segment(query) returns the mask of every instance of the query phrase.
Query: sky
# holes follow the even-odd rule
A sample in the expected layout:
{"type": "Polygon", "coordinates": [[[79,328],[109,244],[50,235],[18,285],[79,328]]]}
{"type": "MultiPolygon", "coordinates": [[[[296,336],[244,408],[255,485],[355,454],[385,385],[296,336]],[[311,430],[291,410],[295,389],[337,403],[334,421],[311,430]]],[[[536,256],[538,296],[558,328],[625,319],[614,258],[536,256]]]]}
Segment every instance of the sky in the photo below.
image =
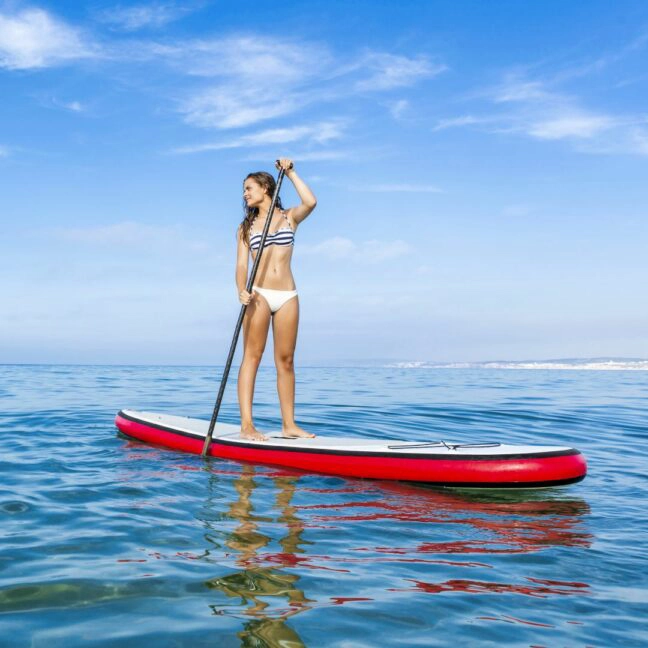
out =
{"type": "MultiPolygon", "coordinates": [[[[141,2],[29,2],[0,0],[0,363],[223,364],[239,310],[234,280],[235,232],[242,217],[242,180],[249,171],[272,170],[275,158],[288,156],[319,199],[317,209],[298,229],[293,264],[302,309],[296,362],[313,365],[390,362],[456,362],[591,357],[648,358],[648,4],[643,1],[534,2],[321,0],[250,3],[201,0],[141,2]]],[[[281,193],[285,206],[296,204],[297,195],[287,180],[281,193]]]]}

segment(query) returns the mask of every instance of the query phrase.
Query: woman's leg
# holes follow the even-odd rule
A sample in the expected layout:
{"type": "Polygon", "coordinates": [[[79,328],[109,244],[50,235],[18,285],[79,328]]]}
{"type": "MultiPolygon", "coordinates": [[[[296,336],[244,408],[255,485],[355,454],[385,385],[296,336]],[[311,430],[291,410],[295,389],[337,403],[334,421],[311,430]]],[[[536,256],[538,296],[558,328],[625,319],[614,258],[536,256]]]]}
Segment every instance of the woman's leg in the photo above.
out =
{"type": "Polygon", "coordinates": [[[268,333],[271,314],[269,307],[266,301],[257,295],[253,299],[247,309],[243,324],[244,352],[238,376],[238,395],[241,418],[241,437],[257,440],[264,440],[267,438],[255,429],[252,416],[252,408],[254,389],[257,372],[264,351],[268,333]]]}
{"type": "Polygon", "coordinates": [[[277,372],[277,386],[282,416],[283,436],[288,437],[301,437],[312,438],[314,435],[307,432],[297,426],[294,419],[295,385],[294,362],[294,353],[296,344],[299,314],[299,299],[295,297],[286,302],[273,316],[274,355],[277,372]]]}

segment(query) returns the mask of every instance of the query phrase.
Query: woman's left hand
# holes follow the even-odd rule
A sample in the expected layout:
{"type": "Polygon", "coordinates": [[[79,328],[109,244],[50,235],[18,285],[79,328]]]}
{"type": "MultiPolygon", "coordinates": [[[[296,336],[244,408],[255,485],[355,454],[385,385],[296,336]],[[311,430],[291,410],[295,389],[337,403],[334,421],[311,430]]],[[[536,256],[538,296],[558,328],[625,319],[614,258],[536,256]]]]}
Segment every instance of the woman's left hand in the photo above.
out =
{"type": "Polygon", "coordinates": [[[292,160],[288,158],[281,158],[276,161],[275,165],[278,170],[283,169],[286,173],[294,169],[294,165],[292,160]]]}

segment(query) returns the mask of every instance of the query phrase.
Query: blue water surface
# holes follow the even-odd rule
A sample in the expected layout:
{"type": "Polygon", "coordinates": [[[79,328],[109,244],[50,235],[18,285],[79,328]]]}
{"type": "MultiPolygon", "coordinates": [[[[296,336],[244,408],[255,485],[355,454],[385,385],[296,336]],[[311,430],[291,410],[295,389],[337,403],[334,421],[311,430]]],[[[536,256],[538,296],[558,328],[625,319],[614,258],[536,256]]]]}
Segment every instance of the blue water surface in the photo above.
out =
{"type": "MultiPolygon", "coordinates": [[[[298,371],[297,421],[317,434],[417,440],[490,441],[571,445],[585,452],[590,472],[584,482],[564,488],[510,492],[432,489],[395,482],[346,479],[186,455],[129,442],[117,434],[113,421],[120,407],[209,418],[221,370],[201,367],[0,366],[0,522],[0,645],[33,647],[108,646],[242,646],[295,648],[301,646],[648,646],[648,587],[646,478],[648,372],[358,368],[306,368],[298,371]]],[[[262,369],[257,385],[256,422],[262,430],[278,429],[279,415],[272,368],[262,369]]],[[[237,423],[234,384],[227,391],[221,420],[237,423]]]]}

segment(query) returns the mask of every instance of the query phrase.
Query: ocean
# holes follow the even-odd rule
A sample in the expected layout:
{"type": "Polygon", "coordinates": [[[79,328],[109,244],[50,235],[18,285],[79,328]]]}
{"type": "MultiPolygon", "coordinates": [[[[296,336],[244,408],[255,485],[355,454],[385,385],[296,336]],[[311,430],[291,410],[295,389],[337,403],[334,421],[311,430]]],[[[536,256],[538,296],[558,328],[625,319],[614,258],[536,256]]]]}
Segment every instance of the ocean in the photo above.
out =
{"type": "MultiPolygon", "coordinates": [[[[379,646],[648,646],[648,589],[646,471],[648,463],[648,371],[470,367],[444,368],[414,366],[297,369],[297,421],[305,428],[321,435],[463,442],[489,441],[569,445],[583,451],[590,470],[584,482],[561,488],[512,491],[436,489],[396,482],[347,479],[192,456],[141,445],[119,436],[113,422],[117,410],[127,408],[209,418],[222,369],[206,367],[0,365],[0,432],[4,444],[0,457],[0,645],[13,647],[134,646],[374,647],[379,646]]],[[[280,427],[273,368],[260,369],[255,404],[257,426],[264,431],[280,427]]],[[[221,421],[238,422],[234,380],[227,388],[221,421]]]]}

